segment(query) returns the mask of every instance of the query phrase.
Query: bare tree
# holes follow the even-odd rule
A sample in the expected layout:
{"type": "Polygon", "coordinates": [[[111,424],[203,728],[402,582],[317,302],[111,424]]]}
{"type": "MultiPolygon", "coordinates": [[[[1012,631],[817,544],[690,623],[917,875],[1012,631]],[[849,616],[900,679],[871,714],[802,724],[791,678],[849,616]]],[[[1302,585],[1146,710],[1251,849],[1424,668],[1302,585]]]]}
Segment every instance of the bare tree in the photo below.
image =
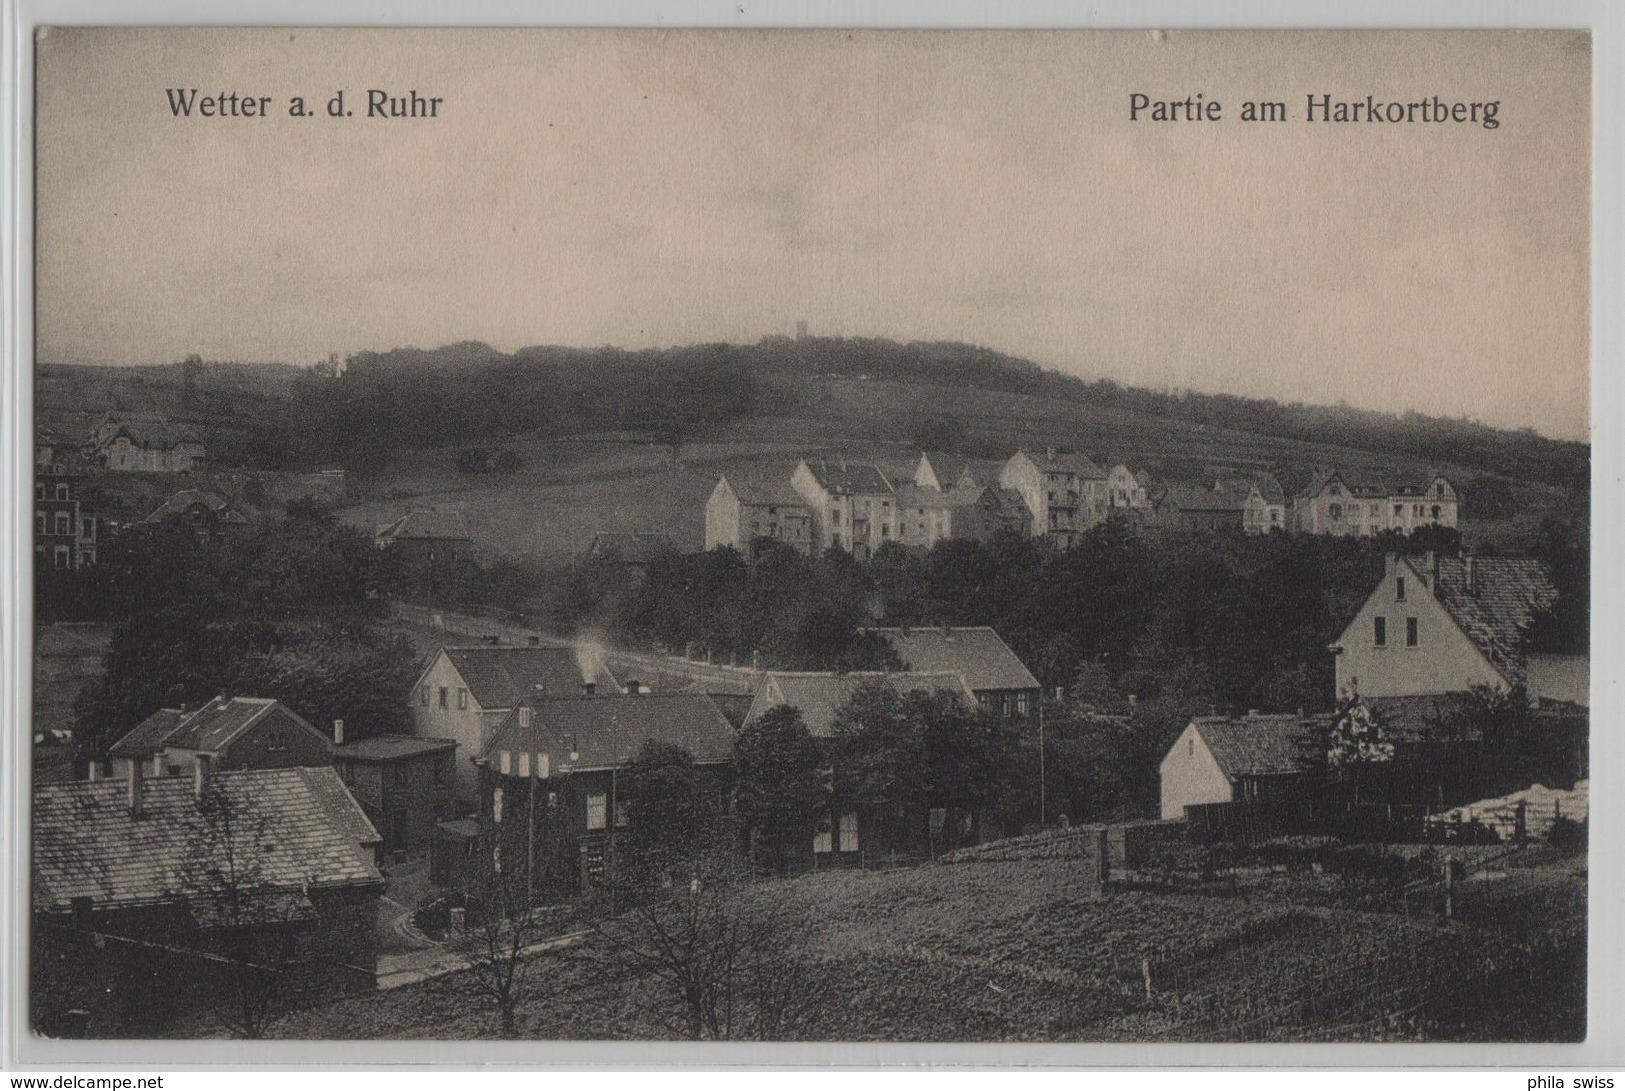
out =
{"type": "Polygon", "coordinates": [[[486,882],[468,907],[469,919],[461,930],[454,933],[451,943],[469,967],[476,991],[490,1001],[498,1011],[502,1038],[517,1037],[516,1009],[527,993],[528,949],[541,940],[547,929],[547,919],[534,902],[522,869],[504,867],[499,856],[486,882]]]}
{"type": "Polygon", "coordinates": [[[193,914],[206,934],[204,942],[220,956],[209,960],[204,982],[206,1002],[219,1020],[237,1034],[258,1039],[298,994],[295,931],[299,922],[298,904],[291,892],[276,890],[266,871],[266,853],[272,849],[267,817],[244,796],[227,792],[217,783],[210,783],[194,803],[199,821],[181,862],[181,886],[193,914]]]}

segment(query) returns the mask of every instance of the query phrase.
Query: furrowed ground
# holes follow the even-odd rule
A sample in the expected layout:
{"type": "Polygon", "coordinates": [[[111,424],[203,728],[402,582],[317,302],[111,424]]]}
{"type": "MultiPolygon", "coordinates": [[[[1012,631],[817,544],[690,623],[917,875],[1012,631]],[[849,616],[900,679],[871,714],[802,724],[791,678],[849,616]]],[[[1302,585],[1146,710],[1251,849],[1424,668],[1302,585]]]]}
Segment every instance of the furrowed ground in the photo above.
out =
{"type": "MultiPolygon", "coordinates": [[[[1531,860],[1462,884],[1453,921],[1420,906],[1413,915],[1303,904],[1277,885],[1189,894],[1113,888],[1099,901],[1088,899],[1076,862],[1063,859],[969,862],[889,872],[831,872],[776,884],[765,892],[799,928],[785,940],[785,973],[821,983],[834,1001],[809,1014],[798,1036],[822,1040],[1089,1041],[1182,1040],[1573,1040],[1584,1036],[1585,882],[1583,860],[1531,860]]],[[[581,1039],[674,1037],[672,1002],[657,982],[619,971],[590,943],[537,957],[534,992],[518,1013],[521,1037],[581,1039]]],[[[496,1017],[471,994],[462,974],[295,1014],[276,1026],[278,1036],[321,1038],[454,1038],[495,1036],[496,1017]]]]}

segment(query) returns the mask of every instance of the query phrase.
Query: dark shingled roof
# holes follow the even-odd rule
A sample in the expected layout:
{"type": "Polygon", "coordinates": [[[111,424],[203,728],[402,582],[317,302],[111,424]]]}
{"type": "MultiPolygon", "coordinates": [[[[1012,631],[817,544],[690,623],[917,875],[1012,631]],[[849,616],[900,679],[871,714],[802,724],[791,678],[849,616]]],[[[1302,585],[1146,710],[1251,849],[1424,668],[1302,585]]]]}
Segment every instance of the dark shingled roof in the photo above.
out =
{"type": "Polygon", "coordinates": [[[857,494],[861,495],[890,494],[894,491],[891,484],[879,467],[872,464],[862,463],[829,463],[826,459],[808,460],[807,465],[820,484],[831,494],[857,494]]]}
{"type": "Polygon", "coordinates": [[[213,513],[219,522],[247,525],[250,520],[228,500],[215,492],[199,489],[183,489],[174,493],[144,519],[147,523],[157,523],[173,517],[182,516],[195,505],[201,505],[213,513]]]}
{"type": "MultiPolygon", "coordinates": [[[[1478,650],[1514,686],[1524,681],[1524,630],[1537,612],[1551,607],[1556,601],[1556,587],[1542,563],[1532,559],[1485,557],[1439,557],[1437,563],[1437,597],[1478,650]]],[[[1411,560],[1410,567],[1420,575],[1426,574],[1411,560]]]]}
{"type": "MultiPolygon", "coordinates": [[[[442,648],[464,680],[477,703],[486,710],[513,708],[521,699],[571,696],[579,694],[584,680],[576,649],[571,647],[487,647],[442,648]]],[[[600,691],[620,688],[618,682],[600,660],[592,665],[592,680],[600,691]]]]}
{"type": "MultiPolygon", "coordinates": [[[[191,777],[148,778],[141,783],[142,818],[131,818],[125,780],[39,785],[33,793],[32,859],[35,907],[49,911],[67,911],[75,898],[89,897],[95,910],[188,901],[185,867],[205,828],[195,804],[191,777]]],[[[213,781],[241,806],[265,840],[255,859],[269,890],[297,894],[309,887],[369,886],[383,882],[364,844],[376,843],[378,835],[330,767],[219,772],[213,781]]]]}
{"type": "Polygon", "coordinates": [[[380,528],[375,536],[378,540],[386,542],[405,539],[422,539],[467,541],[473,539],[461,512],[441,512],[434,510],[411,510],[393,522],[380,528]]]}
{"type": "Polygon", "coordinates": [[[625,563],[646,564],[659,553],[675,549],[674,543],[664,534],[649,532],[598,531],[594,535],[587,552],[596,554],[613,551],[625,563]]]}
{"type": "Polygon", "coordinates": [[[871,630],[884,638],[912,671],[958,673],[972,691],[1038,689],[1041,685],[991,626],[968,627],[902,628],[878,628],[871,630]]]}
{"type": "Polygon", "coordinates": [[[1047,448],[1036,452],[1022,451],[1044,472],[1074,473],[1081,478],[1105,479],[1108,473],[1085,454],[1057,450],[1052,454],[1047,448]]]}
{"type": "Polygon", "coordinates": [[[1293,774],[1308,771],[1316,748],[1325,746],[1320,737],[1325,726],[1293,715],[1239,717],[1200,717],[1190,721],[1226,776],[1233,780],[1241,777],[1293,774]]]}
{"type": "Polygon", "coordinates": [[[741,503],[750,506],[775,506],[805,508],[805,501],[786,478],[739,478],[723,477],[741,503]]]}
{"type": "Polygon", "coordinates": [[[187,715],[184,711],[176,709],[160,709],[111,746],[109,752],[114,757],[141,759],[149,757],[163,748],[164,741],[187,715]]]}
{"type": "Polygon", "coordinates": [[[167,747],[217,753],[227,747],[244,732],[278,710],[291,721],[319,735],[315,728],[272,698],[218,697],[189,714],[171,710],[159,710],[109,749],[114,756],[138,758],[149,756],[167,747]]]}
{"type": "Polygon", "coordinates": [[[130,415],[115,417],[110,414],[101,421],[92,432],[91,442],[94,447],[101,448],[115,441],[120,433],[127,435],[135,445],[146,448],[169,449],[184,443],[201,443],[197,431],[190,425],[172,423],[160,417],[149,415],[130,415]]]}
{"type": "Polygon", "coordinates": [[[900,693],[925,692],[946,689],[957,694],[968,706],[975,707],[977,698],[957,672],[854,672],[846,673],[769,671],[763,676],[745,720],[747,727],[775,706],[786,705],[798,709],[806,726],[814,737],[832,737],[837,712],[862,685],[877,683],[890,686],[900,693]]]}
{"type": "Polygon", "coordinates": [[[393,734],[381,734],[334,747],[333,754],[335,760],[341,759],[368,762],[389,762],[409,759],[421,755],[456,749],[457,742],[451,739],[393,734]]]}
{"type": "Polygon", "coordinates": [[[480,757],[500,769],[500,753],[548,753],[551,771],[590,771],[625,766],[648,741],[659,741],[687,750],[698,764],[714,764],[731,760],[734,731],[714,701],[705,694],[651,694],[634,696],[585,697],[530,701],[512,711],[493,735],[480,757]],[[531,710],[530,725],[522,726],[522,712],[531,710]],[[572,762],[569,757],[572,744],[579,758],[572,762]]]}

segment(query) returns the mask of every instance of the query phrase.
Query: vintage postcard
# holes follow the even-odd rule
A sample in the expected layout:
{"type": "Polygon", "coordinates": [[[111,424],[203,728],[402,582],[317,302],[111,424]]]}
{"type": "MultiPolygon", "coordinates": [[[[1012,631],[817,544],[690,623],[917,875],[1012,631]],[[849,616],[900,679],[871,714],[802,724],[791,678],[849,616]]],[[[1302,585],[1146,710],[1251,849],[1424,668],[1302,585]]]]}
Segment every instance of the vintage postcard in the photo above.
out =
{"type": "Polygon", "coordinates": [[[27,1026],[40,1039],[183,1039],[1038,1043],[1578,1043],[1588,1036],[1592,39],[1587,31],[1236,32],[50,28],[36,35],[32,701],[27,1026]]]}

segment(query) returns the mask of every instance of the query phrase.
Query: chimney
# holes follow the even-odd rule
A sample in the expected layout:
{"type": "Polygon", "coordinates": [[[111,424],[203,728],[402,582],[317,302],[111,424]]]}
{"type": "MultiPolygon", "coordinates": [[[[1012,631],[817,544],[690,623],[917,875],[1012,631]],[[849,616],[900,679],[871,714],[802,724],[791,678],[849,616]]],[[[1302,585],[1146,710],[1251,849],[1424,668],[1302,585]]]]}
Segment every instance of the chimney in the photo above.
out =
{"type": "Polygon", "coordinates": [[[1395,575],[1398,565],[1398,554],[1392,552],[1384,553],[1384,574],[1385,578],[1390,578],[1395,575]]]}
{"type": "Polygon", "coordinates": [[[132,820],[139,820],[142,816],[142,788],[143,762],[131,759],[128,763],[127,786],[127,795],[129,812],[132,820]]]}
{"type": "Polygon", "coordinates": [[[586,696],[593,696],[596,691],[596,684],[591,681],[583,681],[581,693],[586,696]]]}
{"type": "Polygon", "coordinates": [[[339,746],[345,745],[345,720],[336,718],[333,722],[333,739],[334,745],[339,746]]]}
{"type": "Polygon", "coordinates": [[[1479,592],[1479,571],[1476,556],[1470,553],[1463,553],[1462,558],[1465,569],[1465,578],[1466,590],[1468,594],[1476,597],[1479,592]]]}
{"type": "Polygon", "coordinates": [[[760,670],[762,664],[761,653],[759,649],[753,649],[751,653],[751,665],[752,669],[760,670]]]}
{"type": "Polygon", "coordinates": [[[1441,590],[1439,585],[1440,575],[1440,557],[1435,551],[1428,551],[1425,555],[1425,564],[1429,574],[1430,581],[1429,585],[1435,597],[1441,597],[1441,590]]]}
{"type": "Polygon", "coordinates": [[[88,763],[88,780],[93,783],[100,782],[102,775],[102,763],[97,760],[93,760],[88,763]]]}
{"type": "Polygon", "coordinates": [[[194,781],[193,790],[194,798],[200,800],[204,797],[209,786],[211,759],[208,755],[199,753],[194,756],[194,781]]]}
{"type": "Polygon", "coordinates": [[[640,695],[643,691],[641,683],[635,679],[629,679],[625,686],[627,694],[632,695],[640,695]]]}

